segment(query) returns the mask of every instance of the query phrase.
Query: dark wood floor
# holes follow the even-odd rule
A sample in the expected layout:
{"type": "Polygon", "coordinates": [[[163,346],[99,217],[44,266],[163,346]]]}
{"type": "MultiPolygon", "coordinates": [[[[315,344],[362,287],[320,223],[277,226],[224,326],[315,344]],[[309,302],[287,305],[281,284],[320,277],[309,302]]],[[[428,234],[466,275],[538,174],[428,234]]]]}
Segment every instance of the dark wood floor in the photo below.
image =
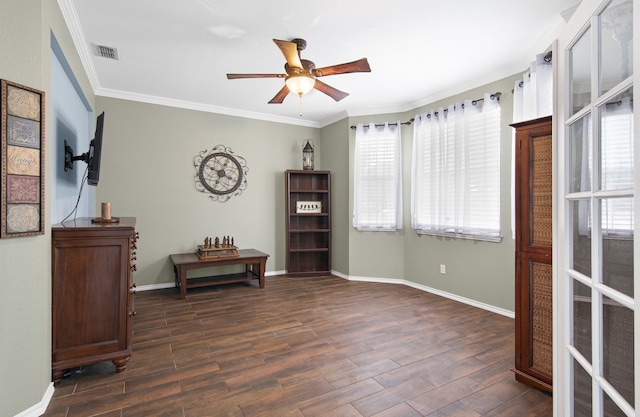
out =
{"type": "Polygon", "coordinates": [[[334,277],[312,278],[291,278],[275,276],[267,278],[266,288],[262,290],[254,283],[189,290],[186,300],[179,300],[175,289],[141,292],[137,294],[132,357],[126,371],[118,375],[110,362],[74,369],[56,389],[45,416],[145,416],[308,417],[312,416],[343,417],[369,416],[394,417],[552,416],[552,397],[516,382],[510,369],[513,365],[514,320],[402,285],[353,282],[334,277]]]}

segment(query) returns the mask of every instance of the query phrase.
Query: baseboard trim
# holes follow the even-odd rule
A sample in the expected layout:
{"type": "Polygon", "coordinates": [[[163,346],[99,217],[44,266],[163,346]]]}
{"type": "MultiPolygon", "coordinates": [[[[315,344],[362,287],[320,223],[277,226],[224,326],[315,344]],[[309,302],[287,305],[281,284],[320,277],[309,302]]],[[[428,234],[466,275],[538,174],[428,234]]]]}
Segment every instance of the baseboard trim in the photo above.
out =
{"type": "Polygon", "coordinates": [[[437,289],[403,279],[384,278],[374,277],[349,276],[336,271],[332,271],[332,274],[341,278],[351,281],[373,282],[380,283],[397,284],[404,285],[423,291],[427,292],[469,305],[504,316],[511,318],[515,318],[515,314],[514,312],[481,302],[437,289]]]}
{"type": "Polygon", "coordinates": [[[28,409],[14,416],[17,417],[37,417],[43,415],[46,411],[49,404],[53,396],[55,389],[52,382],[50,383],[41,400],[39,403],[34,405],[28,409]]]}
{"type": "MultiPolygon", "coordinates": [[[[423,291],[427,292],[469,305],[504,316],[511,318],[515,318],[515,313],[511,311],[454,294],[450,293],[410,281],[403,279],[384,278],[374,277],[351,276],[332,270],[331,273],[336,276],[346,280],[353,281],[371,282],[404,285],[423,291]]],[[[172,288],[176,285],[173,283],[165,283],[146,285],[137,287],[137,291],[145,291],[172,288]]],[[[286,275],[286,270],[281,271],[274,271],[266,272],[264,277],[282,275],[286,275]]]]}

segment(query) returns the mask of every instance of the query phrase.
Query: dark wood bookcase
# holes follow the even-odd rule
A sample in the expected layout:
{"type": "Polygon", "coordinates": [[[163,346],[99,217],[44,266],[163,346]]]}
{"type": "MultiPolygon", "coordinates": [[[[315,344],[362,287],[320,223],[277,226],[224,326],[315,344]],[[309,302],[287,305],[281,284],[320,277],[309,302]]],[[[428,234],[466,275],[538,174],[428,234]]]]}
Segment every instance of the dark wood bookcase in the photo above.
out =
{"type": "Polygon", "coordinates": [[[331,265],[331,256],[330,171],[299,170],[286,170],[285,175],[286,205],[286,236],[287,276],[317,276],[330,275],[331,265]]]}

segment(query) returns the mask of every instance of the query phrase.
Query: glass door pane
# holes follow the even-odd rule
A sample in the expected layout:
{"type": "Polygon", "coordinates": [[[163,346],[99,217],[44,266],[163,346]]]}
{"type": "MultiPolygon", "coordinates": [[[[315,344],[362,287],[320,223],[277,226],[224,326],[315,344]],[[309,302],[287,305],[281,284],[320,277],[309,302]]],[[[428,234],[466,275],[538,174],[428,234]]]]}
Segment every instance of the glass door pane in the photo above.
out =
{"type": "Polygon", "coordinates": [[[625,417],[626,415],[616,404],[606,393],[603,393],[604,398],[603,401],[603,406],[604,410],[603,415],[607,417],[625,417]]]}
{"type": "Polygon", "coordinates": [[[592,390],[591,377],[587,371],[580,365],[578,361],[574,360],[573,363],[573,396],[572,400],[573,412],[573,417],[592,417],[592,390]]]}
{"type": "Polygon", "coordinates": [[[633,311],[607,297],[603,297],[603,304],[602,308],[603,314],[603,349],[602,374],[608,382],[630,405],[634,407],[634,370],[633,311]]]}
{"type": "Polygon", "coordinates": [[[632,198],[603,199],[601,212],[603,232],[601,236],[600,244],[602,255],[601,279],[603,284],[629,297],[634,297],[634,223],[633,214],[634,206],[632,198]]]}
{"type": "Polygon", "coordinates": [[[628,77],[633,73],[633,5],[631,1],[627,0],[613,0],[601,15],[601,36],[600,40],[601,44],[600,49],[601,53],[600,68],[600,95],[605,93],[628,77]]]}
{"type": "Polygon", "coordinates": [[[590,200],[586,199],[581,199],[570,202],[573,208],[572,219],[573,217],[572,246],[572,262],[569,268],[587,277],[591,277],[592,254],[591,247],[591,219],[590,200]]]}
{"type": "Polygon", "coordinates": [[[634,162],[633,150],[634,146],[633,99],[633,89],[627,89],[616,95],[599,107],[600,125],[600,190],[619,190],[633,188],[634,162]]]}
{"type": "Polygon", "coordinates": [[[588,105],[591,99],[591,29],[588,29],[577,42],[570,51],[571,71],[570,73],[572,97],[571,103],[572,115],[583,109],[588,105]]]}
{"type": "Polygon", "coordinates": [[[573,320],[573,345],[577,350],[587,361],[592,362],[592,323],[591,319],[592,311],[591,288],[574,279],[573,293],[574,291],[573,320]]]}
{"type": "Polygon", "coordinates": [[[591,191],[592,175],[592,139],[591,114],[587,114],[572,124],[569,133],[570,133],[569,142],[571,161],[571,175],[570,192],[574,193],[586,191],[591,191]]]}

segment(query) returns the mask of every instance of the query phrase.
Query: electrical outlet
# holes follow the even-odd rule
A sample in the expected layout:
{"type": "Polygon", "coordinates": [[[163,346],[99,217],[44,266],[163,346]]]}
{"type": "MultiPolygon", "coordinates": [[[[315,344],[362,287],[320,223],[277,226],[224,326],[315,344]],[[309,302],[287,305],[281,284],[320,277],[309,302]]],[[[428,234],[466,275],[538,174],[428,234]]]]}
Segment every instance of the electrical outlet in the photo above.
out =
{"type": "Polygon", "coordinates": [[[442,274],[446,274],[446,266],[444,264],[440,264],[440,273],[442,274]]]}

